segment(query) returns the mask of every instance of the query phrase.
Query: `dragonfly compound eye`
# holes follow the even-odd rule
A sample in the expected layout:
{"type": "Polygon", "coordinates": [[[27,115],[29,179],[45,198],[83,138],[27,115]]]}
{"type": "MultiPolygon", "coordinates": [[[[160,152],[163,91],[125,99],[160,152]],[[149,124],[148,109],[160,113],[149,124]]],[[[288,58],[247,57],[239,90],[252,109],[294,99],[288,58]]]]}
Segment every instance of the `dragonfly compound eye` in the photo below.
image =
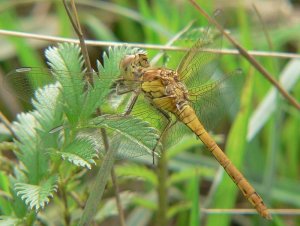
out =
{"type": "Polygon", "coordinates": [[[145,54],[138,54],[137,57],[138,55],[138,60],[141,67],[145,67],[145,68],[150,66],[147,55],[145,54]]]}
{"type": "Polygon", "coordinates": [[[128,70],[128,65],[129,67],[134,60],[135,56],[136,55],[128,55],[124,57],[120,62],[120,69],[126,71],[128,70]]]}

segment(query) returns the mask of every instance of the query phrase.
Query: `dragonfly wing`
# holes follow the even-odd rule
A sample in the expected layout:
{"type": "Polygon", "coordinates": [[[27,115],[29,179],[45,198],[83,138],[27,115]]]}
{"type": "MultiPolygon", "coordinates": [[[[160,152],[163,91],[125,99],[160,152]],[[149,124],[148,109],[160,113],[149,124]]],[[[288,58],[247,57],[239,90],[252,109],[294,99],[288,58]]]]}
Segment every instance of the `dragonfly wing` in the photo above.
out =
{"type": "Polygon", "coordinates": [[[165,136],[163,145],[165,149],[168,149],[177,144],[184,136],[192,134],[190,130],[186,125],[181,122],[177,121],[175,121],[168,130],[165,136]]]}
{"type": "Polygon", "coordinates": [[[238,70],[224,76],[218,80],[210,81],[203,85],[199,87],[190,89],[189,91],[191,103],[197,114],[200,120],[206,129],[210,129],[214,128],[226,113],[233,113],[229,111],[232,111],[237,106],[237,102],[240,91],[242,86],[243,78],[241,75],[242,71],[238,69],[238,70]]]}
{"type": "MultiPolygon", "coordinates": [[[[63,87],[65,91],[65,96],[70,98],[74,98],[74,95],[80,95],[83,91],[84,84],[83,77],[86,73],[80,72],[61,71],[44,68],[22,67],[24,68],[18,68],[10,72],[4,77],[6,83],[1,82],[0,86],[2,86],[5,84],[10,84],[15,90],[13,94],[19,99],[27,103],[31,103],[31,99],[35,96],[36,89],[40,88],[47,84],[52,84],[59,81],[61,87],[63,87]]],[[[3,89],[11,93],[12,91],[8,89],[4,86],[3,89]]]]}
{"type": "MultiPolygon", "coordinates": [[[[220,53],[216,53],[216,51],[221,49],[222,43],[222,35],[217,29],[213,29],[213,25],[209,25],[201,37],[196,42],[185,55],[182,59],[177,69],[179,76],[180,80],[184,82],[188,87],[193,86],[197,86],[200,84],[202,84],[210,79],[217,67],[220,55],[220,53]]],[[[215,14],[215,19],[222,25],[224,22],[222,11],[218,10],[215,14]]]]}
{"type": "MultiPolygon", "coordinates": [[[[31,103],[35,95],[36,89],[42,87],[47,84],[53,84],[59,82],[60,86],[63,91],[63,95],[66,100],[70,100],[74,101],[74,99],[78,98],[88,91],[92,91],[93,87],[84,79],[88,77],[92,77],[94,82],[94,89],[98,89],[98,92],[92,92],[92,94],[98,93],[102,91],[102,86],[107,86],[112,88],[117,85],[114,82],[116,78],[108,77],[100,76],[96,73],[79,72],[56,70],[45,68],[24,67],[22,68],[18,68],[8,73],[4,78],[5,82],[3,81],[1,82],[0,87],[7,92],[16,96],[18,99],[27,103],[31,103]],[[7,88],[5,84],[8,84],[13,87],[13,90],[7,88]]],[[[133,84],[127,84],[125,85],[135,86],[139,85],[139,82],[133,81],[129,81],[133,84]],[[136,83],[135,85],[132,83],[136,83]]],[[[115,82],[118,83],[118,80],[115,82]]]]}
{"type": "MultiPolygon", "coordinates": [[[[152,155],[152,150],[155,146],[158,134],[157,130],[156,130],[151,127],[145,122],[130,115],[129,116],[117,115],[109,115],[105,114],[92,119],[81,129],[81,133],[89,136],[96,142],[100,155],[104,156],[106,152],[104,143],[102,137],[101,130],[98,128],[105,128],[109,144],[111,144],[111,141],[118,137],[120,144],[118,148],[118,153],[116,159],[128,159],[148,155],[150,160],[152,155]]],[[[158,152],[155,153],[158,155],[158,152]]]]}
{"type": "MultiPolygon", "coordinates": [[[[161,132],[162,132],[167,125],[168,124],[168,120],[161,112],[151,105],[141,96],[140,100],[135,107],[133,111],[133,115],[151,123],[155,128],[161,132]]],[[[163,140],[164,141],[162,145],[163,145],[164,150],[166,150],[176,144],[182,139],[184,135],[191,134],[190,131],[183,123],[176,121],[176,118],[172,116],[174,115],[169,114],[171,122],[171,126],[167,131],[163,140]]],[[[157,151],[158,155],[160,151],[160,149],[159,148],[157,151]]]]}
{"type": "MultiPolygon", "coordinates": [[[[142,95],[140,95],[137,101],[132,110],[131,115],[144,121],[148,122],[152,127],[161,132],[165,126],[166,126],[168,121],[166,117],[158,110],[150,104],[148,100],[142,95]]],[[[138,157],[142,156],[147,155],[151,158],[151,153],[147,153],[144,151],[139,151],[139,149],[133,147],[131,148],[127,148],[131,146],[130,145],[128,141],[125,141],[124,145],[122,145],[124,150],[122,153],[122,158],[126,157],[127,158],[138,157]]],[[[160,157],[161,145],[162,144],[158,144],[157,148],[155,150],[155,155],[160,157]]],[[[157,142],[156,140],[153,144],[152,142],[153,149],[154,148],[157,142]]],[[[148,135],[144,134],[144,138],[148,137],[146,136],[148,135]]]]}
{"type": "Polygon", "coordinates": [[[5,76],[1,82],[0,86],[4,91],[14,95],[15,96],[20,100],[29,103],[31,102],[31,98],[34,97],[34,89],[39,88],[49,83],[54,83],[54,77],[50,74],[48,69],[44,68],[46,69],[41,68],[39,69],[27,67],[22,67],[24,68],[18,68],[12,71],[5,75],[5,76]],[[9,89],[8,90],[7,85],[12,87],[13,89],[9,89]]]}

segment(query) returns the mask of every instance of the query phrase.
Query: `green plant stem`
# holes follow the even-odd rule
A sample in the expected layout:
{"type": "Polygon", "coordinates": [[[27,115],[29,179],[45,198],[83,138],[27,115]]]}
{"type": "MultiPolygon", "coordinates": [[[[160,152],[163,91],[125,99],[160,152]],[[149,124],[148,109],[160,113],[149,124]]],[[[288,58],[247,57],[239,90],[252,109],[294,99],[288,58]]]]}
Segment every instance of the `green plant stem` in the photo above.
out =
{"type": "MultiPolygon", "coordinates": [[[[111,177],[114,189],[116,201],[117,209],[118,209],[120,225],[122,226],[126,226],[125,220],[124,213],[120,197],[120,193],[118,184],[117,177],[115,173],[114,166],[112,166],[111,173],[111,177]]],[[[109,144],[107,134],[105,129],[103,128],[101,128],[102,139],[103,139],[106,152],[107,151],[109,151],[109,144]]],[[[99,107],[97,110],[97,114],[100,115],[101,115],[101,111],[99,107]]]]}
{"type": "Polygon", "coordinates": [[[117,178],[114,167],[112,167],[111,172],[111,177],[114,188],[116,201],[118,211],[119,215],[119,219],[120,223],[121,226],[125,226],[126,225],[125,220],[124,213],[120,197],[120,191],[119,186],[117,180],[117,178]]]}
{"type": "Polygon", "coordinates": [[[157,191],[158,193],[158,203],[157,214],[156,225],[159,226],[163,226],[167,225],[167,211],[168,205],[167,176],[168,175],[167,168],[167,160],[165,151],[162,151],[161,156],[158,161],[157,171],[158,185],[157,191]]]}
{"type": "Polygon", "coordinates": [[[67,200],[67,196],[65,188],[65,184],[63,185],[62,185],[60,190],[61,190],[62,197],[65,210],[64,211],[64,217],[65,225],[68,226],[70,225],[71,220],[68,204],[67,200]]]}
{"type": "MultiPolygon", "coordinates": [[[[280,105],[279,94],[277,93],[277,102],[278,107],[277,111],[274,112],[274,117],[271,121],[272,123],[270,126],[269,140],[269,144],[267,156],[266,165],[265,171],[263,179],[263,196],[266,203],[269,204],[271,203],[271,195],[270,191],[271,191],[275,184],[274,178],[275,180],[276,176],[276,165],[278,158],[279,153],[278,153],[280,145],[280,134],[282,130],[281,131],[280,125],[282,125],[281,116],[280,105]]],[[[267,225],[266,221],[260,220],[260,224],[263,225],[267,225]]]]}
{"type": "MultiPolygon", "coordinates": [[[[91,76],[93,72],[91,65],[89,56],[83,33],[80,25],[79,18],[77,12],[76,6],[74,0],[71,0],[71,4],[74,17],[75,18],[73,18],[65,0],[63,0],[64,6],[74,29],[79,39],[82,53],[87,71],[89,71],[91,76]]],[[[125,219],[123,210],[120,197],[119,196],[119,188],[117,183],[117,179],[115,174],[113,166],[112,167],[111,172],[111,176],[115,192],[117,207],[119,214],[120,225],[125,226],[125,219]]],[[[109,148],[108,138],[107,137],[106,131],[103,127],[101,130],[102,137],[104,141],[104,144],[106,152],[108,152],[109,148]]],[[[93,80],[92,76],[85,78],[89,81],[89,82],[92,86],[93,84],[93,80]]],[[[99,107],[97,110],[97,115],[100,116],[101,114],[101,110],[99,107]]]]}
{"type": "Polygon", "coordinates": [[[84,211],[82,215],[79,223],[78,226],[91,225],[91,223],[97,211],[97,208],[102,198],[103,193],[109,177],[109,175],[113,166],[113,159],[114,159],[117,152],[118,147],[110,147],[104,158],[100,168],[94,182],[94,184],[91,189],[84,211]]]}
{"type": "Polygon", "coordinates": [[[26,222],[25,225],[33,225],[36,220],[36,213],[34,211],[30,211],[30,213],[28,214],[26,218],[26,222]]]}

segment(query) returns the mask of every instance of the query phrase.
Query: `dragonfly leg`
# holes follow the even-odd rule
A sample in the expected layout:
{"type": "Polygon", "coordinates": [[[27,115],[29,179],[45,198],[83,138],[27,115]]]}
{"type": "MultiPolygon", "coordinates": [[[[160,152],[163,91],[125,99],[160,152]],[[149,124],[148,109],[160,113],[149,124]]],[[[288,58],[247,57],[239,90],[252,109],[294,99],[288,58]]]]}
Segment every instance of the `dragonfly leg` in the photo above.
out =
{"type": "Polygon", "coordinates": [[[129,87],[125,85],[123,85],[122,87],[121,82],[118,82],[116,86],[116,94],[118,95],[122,95],[130,92],[134,92],[136,89],[136,87],[129,87]]]}
{"type": "Polygon", "coordinates": [[[122,115],[127,116],[131,113],[131,112],[137,100],[140,93],[140,92],[139,88],[138,90],[133,90],[134,94],[130,101],[130,102],[124,114],[122,115]]]}
{"type": "Polygon", "coordinates": [[[175,125],[178,121],[177,117],[176,119],[169,127],[169,129],[175,125]]]}
{"type": "Polygon", "coordinates": [[[155,145],[152,151],[153,162],[153,166],[155,163],[155,156],[154,154],[156,149],[158,145],[161,141],[168,129],[176,123],[176,120],[173,124],[172,121],[171,116],[166,112],[158,108],[158,109],[162,115],[164,115],[167,120],[168,121],[166,125],[163,129],[161,134],[160,135],[160,136],[155,145]]]}

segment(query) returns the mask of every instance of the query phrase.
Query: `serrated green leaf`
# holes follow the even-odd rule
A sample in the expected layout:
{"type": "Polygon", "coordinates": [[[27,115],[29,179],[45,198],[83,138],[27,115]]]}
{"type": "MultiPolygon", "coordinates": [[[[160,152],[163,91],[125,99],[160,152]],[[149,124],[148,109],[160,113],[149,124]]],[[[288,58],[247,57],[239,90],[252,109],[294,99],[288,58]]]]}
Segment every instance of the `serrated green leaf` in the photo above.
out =
{"type": "Polygon", "coordinates": [[[39,124],[33,114],[27,113],[22,113],[17,116],[18,122],[14,123],[15,132],[17,136],[18,140],[16,143],[20,151],[18,157],[25,167],[29,183],[38,184],[39,181],[48,170],[48,158],[43,149],[41,142],[42,141],[36,130],[37,127],[39,127],[39,124]]]}
{"type": "Polygon", "coordinates": [[[83,68],[83,60],[80,54],[80,49],[78,45],[67,43],[63,43],[58,45],[58,47],[49,47],[45,52],[46,57],[51,68],[53,69],[55,78],[58,80],[62,87],[62,93],[64,101],[66,105],[64,109],[69,121],[72,125],[76,125],[81,115],[83,108],[82,108],[85,98],[83,92],[84,88],[83,73],[82,66],[83,68]]]}
{"type": "Polygon", "coordinates": [[[145,52],[136,48],[132,48],[125,46],[120,46],[118,47],[108,48],[108,53],[104,52],[103,57],[103,66],[98,60],[97,62],[98,76],[94,77],[93,83],[93,87],[86,93],[84,107],[83,106],[84,111],[84,115],[82,116],[85,120],[89,116],[95,111],[97,107],[101,106],[104,102],[106,97],[109,93],[111,91],[111,87],[116,78],[120,76],[120,71],[119,66],[121,59],[128,55],[145,52]]]}
{"type": "Polygon", "coordinates": [[[33,208],[37,211],[42,208],[50,201],[49,197],[53,197],[53,193],[56,192],[57,188],[57,176],[52,176],[47,179],[47,180],[43,181],[40,185],[35,185],[23,183],[16,183],[14,187],[14,188],[17,193],[17,195],[21,197],[21,199],[25,201],[26,205],[28,205],[32,210],[33,208]]]}
{"type": "Polygon", "coordinates": [[[97,157],[97,146],[93,140],[91,138],[87,137],[79,137],[71,143],[65,148],[61,151],[60,151],[56,153],[62,157],[62,158],[67,160],[75,165],[82,167],[87,167],[85,168],[91,169],[91,164],[95,164],[95,162],[93,158],[97,157]]]}
{"type": "Polygon", "coordinates": [[[152,127],[149,123],[137,118],[130,116],[103,115],[95,118],[91,120],[85,125],[80,128],[104,128],[115,131],[122,136],[122,142],[120,146],[119,155],[123,155],[127,157],[135,157],[139,155],[152,154],[152,151],[156,144],[159,136],[157,130],[152,127]]]}
{"type": "Polygon", "coordinates": [[[48,171],[48,163],[49,159],[48,154],[48,148],[50,147],[54,148],[57,144],[56,140],[58,135],[49,134],[49,131],[54,127],[61,123],[61,110],[59,102],[58,104],[59,92],[57,85],[49,85],[37,90],[35,94],[36,99],[32,102],[36,108],[36,110],[30,113],[22,113],[18,115],[17,122],[14,122],[14,130],[17,136],[18,140],[16,143],[20,151],[18,154],[19,159],[25,166],[28,178],[28,182],[31,184],[38,184],[40,181],[48,171]]]}
{"type": "Polygon", "coordinates": [[[60,103],[60,94],[59,87],[60,87],[58,83],[54,84],[51,84],[44,87],[35,91],[35,99],[33,99],[33,106],[34,106],[36,110],[34,113],[35,118],[36,118],[40,125],[41,129],[47,133],[56,125],[58,125],[61,123],[62,111],[62,107],[60,103]]]}

